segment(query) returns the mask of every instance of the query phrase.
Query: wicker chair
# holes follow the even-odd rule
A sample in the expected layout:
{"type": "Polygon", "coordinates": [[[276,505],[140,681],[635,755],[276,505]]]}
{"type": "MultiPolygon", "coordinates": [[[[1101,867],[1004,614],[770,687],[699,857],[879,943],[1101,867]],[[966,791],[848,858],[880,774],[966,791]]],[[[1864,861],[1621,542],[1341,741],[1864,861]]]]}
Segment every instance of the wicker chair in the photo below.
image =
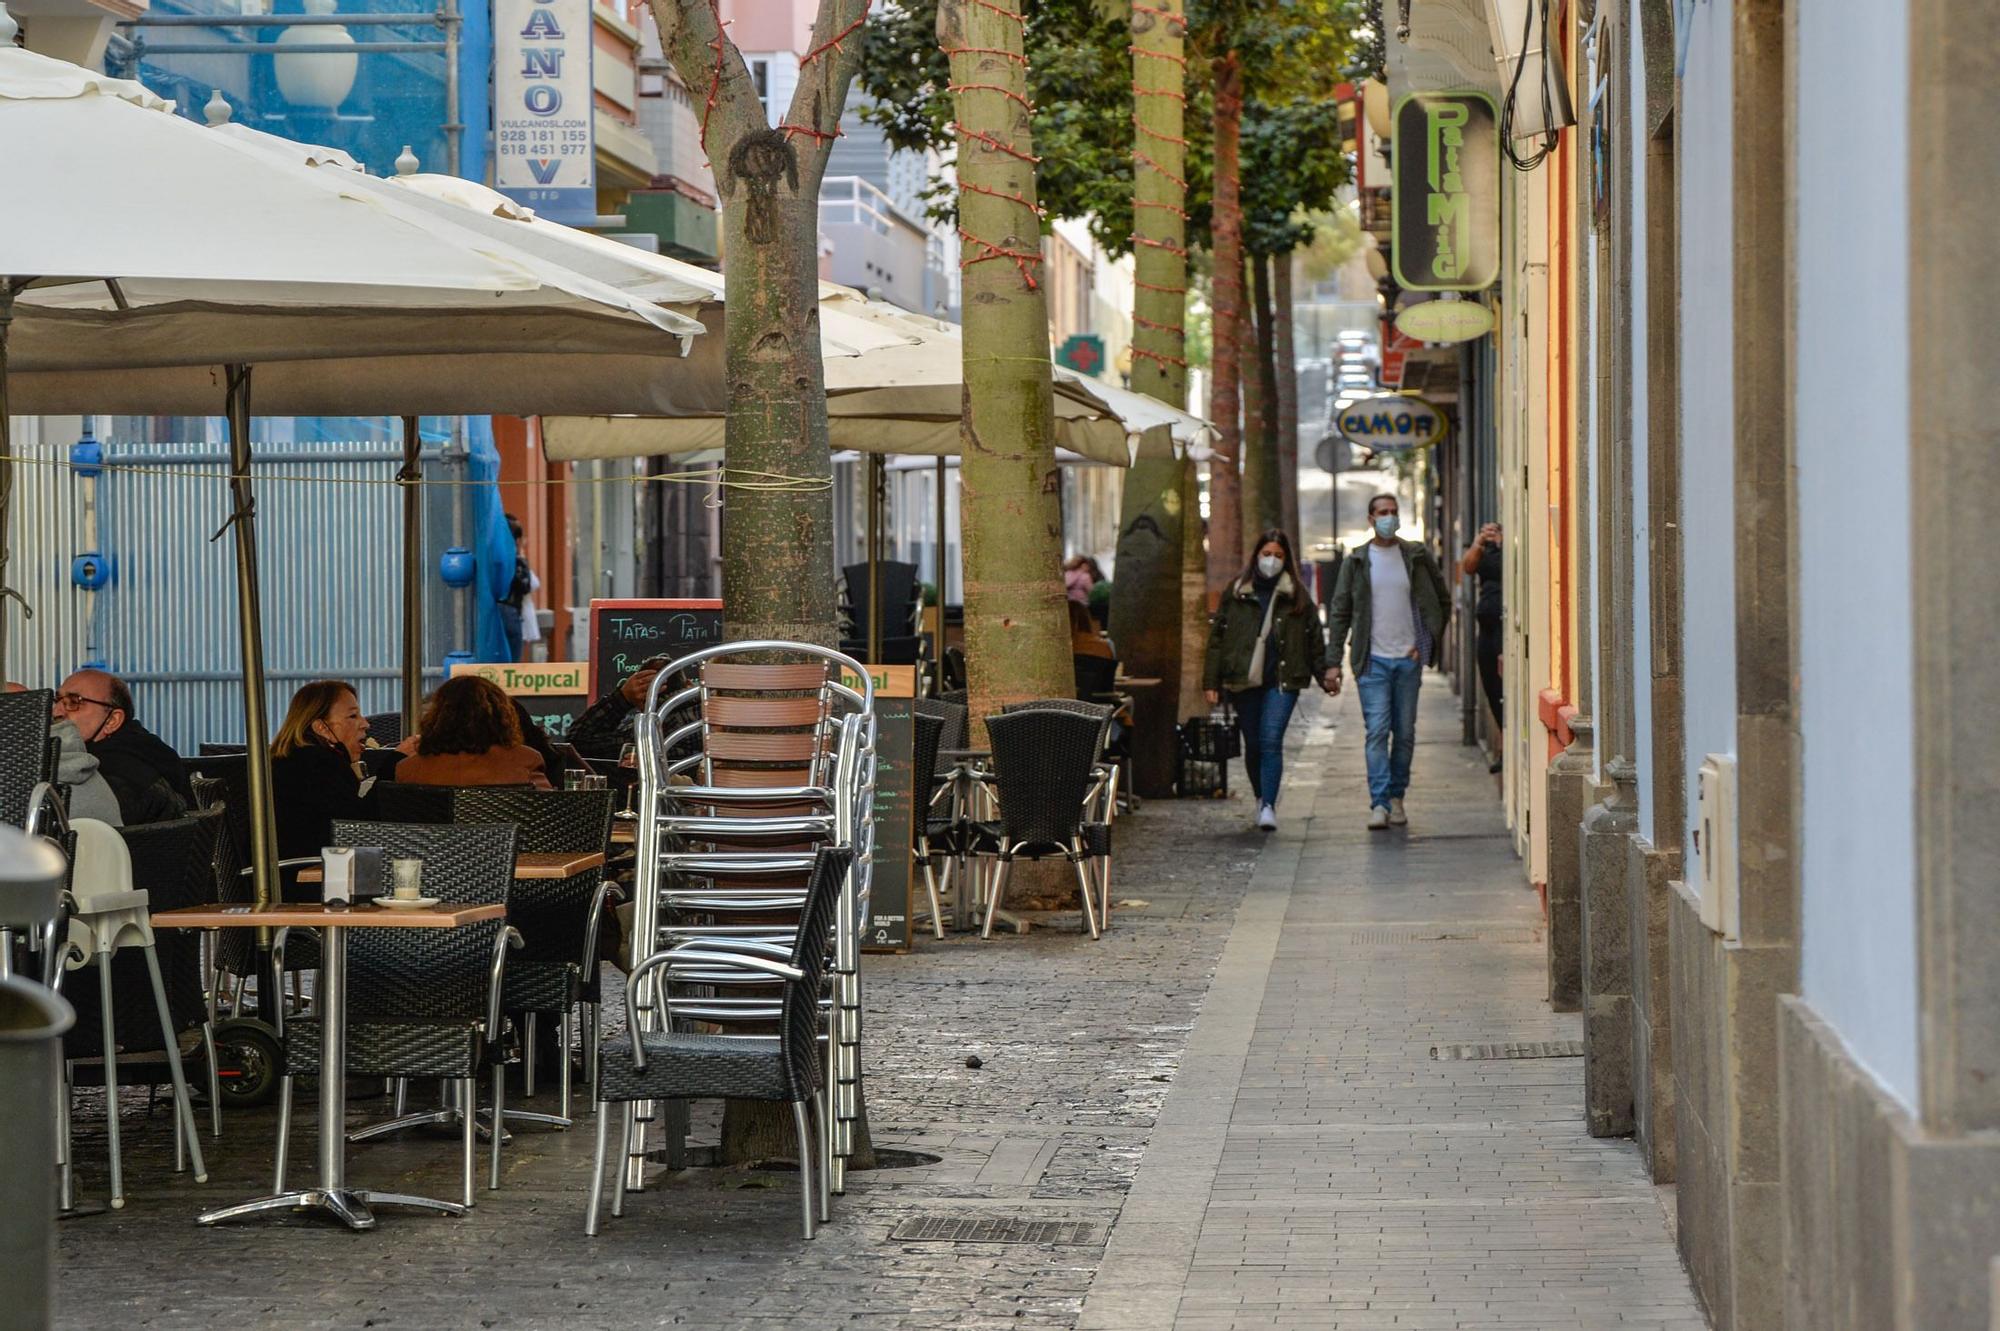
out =
{"type": "MultiPolygon", "coordinates": [[[[817,1220],[829,1219],[832,1142],[824,1080],[819,1062],[821,1000],[834,921],[853,851],[825,846],[815,853],[796,934],[784,958],[715,949],[695,941],[657,952],[639,963],[628,980],[629,1042],[613,1041],[599,1050],[597,1141],[584,1232],[596,1236],[609,1134],[609,1105],[619,1103],[620,1161],[629,1157],[636,1102],[728,1098],[789,1103],[792,1107],[798,1147],[804,1238],[814,1238],[817,1220]],[[676,967],[694,967],[706,973],[734,971],[780,985],[776,1034],[741,1036],[701,1034],[661,1029],[656,996],[668,991],[676,967]],[[654,971],[663,972],[655,984],[647,984],[654,971]],[[655,1019],[643,1020],[650,1005],[655,1019]]],[[[612,1215],[624,1214],[625,1171],[616,1169],[612,1215]]]]}
{"type": "Polygon", "coordinates": [[[1093,787],[1095,762],[1102,725],[1098,718],[1072,711],[1052,708],[1027,708],[986,718],[993,765],[984,778],[1000,803],[998,820],[979,829],[982,841],[998,858],[998,870],[989,892],[982,937],[989,937],[1014,859],[1059,854],[1071,863],[1077,877],[1086,928],[1094,940],[1101,935],[1094,891],[1085,862],[1089,857],[1083,838],[1086,804],[1093,787]]]}
{"type": "MultiPolygon", "coordinates": [[[[457,1123],[462,1127],[464,1206],[474,1205],[477,1076],[491,1067],[493,1106],[496,1116],[504,1107],[502,986],[508,943],[517,938],[502,920],[445,930],[358,930],[348,946],[349,1001],[346,1054],[347,1075],[390,1078],[435,1077],[455,1088],[455,1102],[439,1112],[417,1115],[348,1136],[351,1141],[424,1122],[457,1123]]],[[[337,821],[332,830],[337,844],[382,847],[393,857],[422,858],[424,894],[459,903],[508,903],[513,878],[517,830],[512,825],[427,825],[337,821]]],[[[283,1194],[294,1078],[319,1074],[320,1041],[317,1017],[287,1020],[282,1032],[283,1067],[275,1192],[283,1194]]],[[[489,1189],[498,1188],[502,1131],[493,1131],[489,1189]]],[[[340,1130],[340,1125],[321,1125],[321,1131],[340,1130]]]]}
{"type": "Polygon", "coordinates": [[[53,694],[50,690],[31,690],[17,693],[0,693],[0,754],[6,754],[5,764],[0,766],[0,823],[19,828],[27,821],[31,795],[38,784],[53,780],[55,767],[51,738],[53,694]]]}
{"type": "Polygon", "coordinates": [[[1102,727],[1094,760],[1092,786],[1085,798],[1086,814],[1082,829],[1083,842],[1097,895],[1100,928],[1109,928],[1111,916],[1110,886],[1112,827],[1119,809],[1123,755],[1113,753],[1111,738],[1120,707],[1115,703],[1061,698],[1003,705],[1002,714],[1034,708],[1064,711],[1099,718],[1102,727]]]}
{"type": "MultiPolygon", "coordinates": [[[[835,920],[835,958],[822,1006],[833,1047],[827,1066],[835,1159],[831,1188],[841,1192],[859,1110],[859,933],[867,907],[867,853],[871,845],[874,763],[873,692],[846,687],[839,670],[865,676],[859,663],[819,646],[760,641],[701,649],[662,672],[636,727],[642,776],[633,954],[700,938],[710,950],[731,950],[771,959],[793,948],[818,849],[834,844],[855,849],[835,920]],[[697,682],[676,692],[665,686],[674,674],[697,682]],[[692,703],[694,718],[674,725],[692,703]]],[[[736,1028],[770,1022],[778,1016],[779,997],[768,980],[737,969],[691,971],[675,962],[662,1009],[672,1022],[700,1021],[736,1028]]]]}
{"type": "MultiPolygon", "coordinates": [[[[124,1205],[116,1086],[173,1084],[183,1093],[177,1038],[184,1032],[201,1030],[205,1048],[213,1131],[220,1132],[212,1110],[218,1102],[213,1034],[204,1000],[199,938],[181,931],[165,930],[143,941],[121,930],[110,957],[78,944],[78,938],[97,933],[85,913],[75,918],[66,950],[68,965],[83,971],[65,990],[77,1017],[63,1039],[61,1192],[64,1210],[71,1204],[68,1095],[78,1063],[100,1063],[108,1089],[106,1098],[113,1207],[124,1205]]],[[[214,897],[215,846],[222,833],[222,814],[212,811],[169,821],[117,829],[130,859],[132,889],[146,893],[146,913],[208,903],[214,897]]],[[[193,1115],[175,1104],[176,1171],[185,1167],[193,1115]]],[[[78,882],[73,889],[86,904],[101,884],[78,882]]]]}
{"type": "Polygon", "coordinates": [[[933,932],[939,940],[944,937],[942,904],[929,836],[931,798],[935,782],[939,751],[947,723],[945,718],[920,707],[913,716],[914,727],[912,773],[912,847],[923,871],[933,932]]]}
{"type": "MultiPolygon", "coordinates": [[[[508,922],[523,936],[523,947],[508,958],[503,999],[504,1011],[523,1014],[524,1093],[536,1094],[538,1018],[548,1016],[558,1028],[560,1111],[556,1116],[508,1110],[509,1119],[570,1126],[572,1018],[579,1003],[586,1005],[584,1052],[587,1061],[594,1055],[601,998],[597,947],[609,887],[600,868],[557,880],[516,880],[509,899],[508,922]]],[[[518,827],[517,853],[603,852],[609,843],[613,794],[608,790],[547,791],[512,787],[440,787],[385,783],[377,788],[377,818],[388,823],[509,823],[518,827]]]]}
{"type": "Polygon", "coordinates": [[[399,711],[366,715],[365,719],[369,738],[377,745],[392,748],[402,741],[404,728],[402,715],[399,711]]]}

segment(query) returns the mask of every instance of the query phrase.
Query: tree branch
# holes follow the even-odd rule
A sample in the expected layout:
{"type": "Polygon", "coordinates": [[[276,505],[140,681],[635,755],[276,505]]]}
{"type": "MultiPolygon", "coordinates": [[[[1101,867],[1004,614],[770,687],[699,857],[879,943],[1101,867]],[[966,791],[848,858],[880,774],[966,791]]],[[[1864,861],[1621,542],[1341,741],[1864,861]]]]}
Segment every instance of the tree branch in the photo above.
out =
{"type": "MultiPolygon", "coordinates": [[[[696,104],[704,152],[713,160],[715,154],[710,148],[712,129],[719,129],[724,143],[733,143],[746,133],[766,125],[766,116],[746,63],[737,47],[726,35],[717,0],[649,0],[664,49],[696,104]]],[[[716,171],[718,187],[726,193],[730,188],[724,171],[716,171]]]]}
{"type": "Polygon", "coordinates": [[[806,139],[813,148],[801,158],[809,174],[816,178],[837,138],[847,92],[861,62],[864,26],[871,0],[821,0],[807,51],[802,54],[798,80],[781,127],[790,139],[806,139]]]}

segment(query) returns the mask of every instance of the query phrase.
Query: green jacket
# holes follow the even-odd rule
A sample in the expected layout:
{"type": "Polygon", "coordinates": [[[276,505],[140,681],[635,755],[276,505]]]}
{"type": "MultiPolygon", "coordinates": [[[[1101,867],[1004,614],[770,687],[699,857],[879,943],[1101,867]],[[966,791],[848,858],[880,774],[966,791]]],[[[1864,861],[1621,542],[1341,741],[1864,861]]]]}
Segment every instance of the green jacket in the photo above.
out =
{"type": "MultiPolygon", "coordinates": [[[[1336,656],[1350,641],[1349,662],[1356,678],[1368,667],[1372,634],[1370,559],[1382,552],[1370,541],[1346,556],[1341,563],[1329,609],[1328,631],[1336,656]]],[[[1429,645],[1423,650],[1426,664],[1435,662],[1450,612],[1450,592],[1432,551],[1418,541],[1398,540],[1408,574],[1413,602],[1419,621],[1420,648],[1427,632],[1429,645]]]]}
{"type": "MultiPolygon", "coordinates": [[[[1239,579],[1226,589],[1211,623],[1204,663],[1204,689],[1239,691],[1259,686],[1263,681],[1248,676],[1264,613],[1250,580],[1239,579]]],[[[1327,667],[1323,626],[1317,608],[1309,604],[1297,615],[1289,611],[1304,594],[1286,575],[1274,596],[1273,635],[1278,649],[1277,680],[1279,688],[1296,692],[1318,682],[1327,667]]]]}

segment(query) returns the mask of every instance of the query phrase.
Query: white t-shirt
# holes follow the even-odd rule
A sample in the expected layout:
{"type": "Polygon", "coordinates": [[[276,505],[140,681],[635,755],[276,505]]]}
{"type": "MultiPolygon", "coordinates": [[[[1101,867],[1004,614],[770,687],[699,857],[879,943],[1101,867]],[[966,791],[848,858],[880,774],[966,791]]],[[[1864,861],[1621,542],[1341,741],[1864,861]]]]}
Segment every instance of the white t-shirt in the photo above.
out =
{"type": "Polygon", "coordinates": [[[1371,655],[1392,658],[1406,657],[1418,646],[1409,574],[1401,549],[1395,546],[1384,548],[1371,543],[1365,549],[1369,561],[1371,588],[1371,655]]]}

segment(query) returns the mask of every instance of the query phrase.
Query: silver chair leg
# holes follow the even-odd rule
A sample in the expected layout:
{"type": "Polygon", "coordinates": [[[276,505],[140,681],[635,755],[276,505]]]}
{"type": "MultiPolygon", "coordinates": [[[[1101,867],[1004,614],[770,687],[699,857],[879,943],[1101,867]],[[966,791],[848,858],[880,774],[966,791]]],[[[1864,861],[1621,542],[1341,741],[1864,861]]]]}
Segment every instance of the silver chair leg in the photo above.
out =
{"type": "MultiPolygon", "coordinates": [[[[493,1126],[491,1141],[488,1190],[496,1190],[500,1187],[501,1153],[503,1140],[506,1134],[503,1130],[504,1112],[505,1063],[496,1063],[493,1070],[493,1126]]],[[[468,1099],[467,1106],[468,1117],[471,1116],[473,1100],[468,1099]]]]}
{"type": "Polygon", "coordinates": [[[184,1126],[185,1145],[192,1161],[194,1178],[197,1183],[206,1183],[207,1173],[199,1142],[199,1130],[194,1116],[177,1040],[175,1036],[156,951],[150,943],[140,949],[145,956],[168,1061],[173,1090],[173,1108],[177,1123],[184,1126]]]}
{"type": "Polygon", "coordinates": [[[572,1068],[571,1064],[572,1008],[567,1003],[558,1018],[559,1054],[558,1068],[559,1084],[559,1116],[565,1119],[571,1118],[572,1068]]]}
{"type": "Polygon", "coordinates": [[[536,1092],[537,1036],[537,1013],[530,1011],[525,1013],[523,1026],[524,1084],[524,1094],[531,1098],[536,1092]]]}
{"type": "Polygon", "coordinates": [[[203,1036],[208,1078],[208,1093],[210,1104],[211,1137],[218,1140],[222,1132],[221,1101],[216,1051],[213,1035],[213,1021],[212,1016],[210,1021],[204,1023],[203,1036]]]}
{"type": "Polygon", "coordinates": [[[286,1191],[285,1183],[287,1168],[293,1104],[294,1077],[286,1075],[280,1078],[279,1099],[279,1117],[273,1190],[273,1195],[283,1195],[286,1191]]]}
{"type": "Polygon", "coordinates": [[[1108,931],[1111,923],[1112,911],[1111,872],[1112,861],[1108,854],[1097,859],[1097,875],[1100,897],[1099,919],[1101,927],[1108,931]]]}
{"type": "Polygon", "coordinates": [[[981,934],[983,940],[991,937],[997,911],[1004,896],[1005,886],[1011,870],[1011,859],[1003,853],[998,863],[995,875],[990,888],[981,934]]]}
{"type": "Polygon", "coordinates": [[[586,1084],[594,1093],[598,1083],[598,1051],[601,1040],[601,1004],[591,1002],[584,1028],[584,1063],[586,1084]]]}
{"type": "Polygon", "coordinates": [[[68,1212],[73,1206],[73,1180],[71,1162],[70,1103],[72,1094],[70,1062],[65,1059],[60,1062],[57,1095],[58,1140],[59,1204],[61,1211],[68,1212]]]}
{"type": "Polygon", "coordinates": [[[936,939],[941,940],[946,936],[942,922],[942,912],[940,892],[938,880],[930,859],[927,856],[923,862],[925,882],[929,903],[934,935],[936,939]]]}
{"type": "Polygon", "coordinates": [[[819,1151],[818,1200],[821,1222],[831,1221],[831,1182],[833,1151],[832,1147],[831,1124],[826,1097],[823,1091],[817,1091],[814,1096],[815,1124],[817,1131],[817,1147],[819,1151]]]}
{"type": "Polygon", "coordinates": [[[1083,862],[1083,857],[1078,854],[1071,858],[1071,866],[1077,879],[1086,928],[1093,941],[1101,937],[1095,902],[1096,891],[1083,862]]]}
{"type": "Polygon", "coordinates": [[[809,1240],[815,1237],[817,1217],[817,1190],[814,1183],[814,1160],[816,1145],[809,1123],[805,1101],[794,1101],[792,1107],[798,1148],[803,1228],[803,1237],[809,1240]]]}
{"type": "Polygon", "coordinates": [[[605,1105],[598,1103],[595,1108],[597,1118],[595,1140],[594,1165],[587,1199],[585,1233],[589,1237],[595,1237],[599,1229],[599,1214],[602,1197],[604,1170],[608,1147],[609,1123],[605,1105]]]}
{"type": "Polygon", "coordinates": [[[619,1121],[618,1134],[619,1148],[614,1177],[614,1186],[611,1212],[614,1218],[623,1217],[626,1191],[626,1178],[631,1159],[631,1138],[634,1120],[634,1102],[620,1102],[618,1109],[619,1121]]]}
{"type": "Polygon", "coordinates": [[[111,1208],[120,1209],[126,1204],[123,1191],[119,1125],[119,1108],[116,1074],[116,1042],[113,1013],[113,997],[109,958],[101,955],[97,960],[100,984],[103,1051],[102,1055],[111,1179],[111,1208]]]}
{"type": "MultiPolygon", "coordinates": [[[[477,1083],[475,1078],[459,1078],[456,1082],[462,1128],[462,1181],[463,1205],[469,1208],[475,1204],[476,1147],[476,1113],[477,1083]]],[[[496,1119],[496,1137],[498,1124],[496,1119]]]]}
{"type": "Polygon", "coordinates": [[[408,1078],[394,1078],[393,1082],[394,1086],[392,1098],[392,1118],[400,1118],[406,1115],[407,1107],[408,1078]]]}

